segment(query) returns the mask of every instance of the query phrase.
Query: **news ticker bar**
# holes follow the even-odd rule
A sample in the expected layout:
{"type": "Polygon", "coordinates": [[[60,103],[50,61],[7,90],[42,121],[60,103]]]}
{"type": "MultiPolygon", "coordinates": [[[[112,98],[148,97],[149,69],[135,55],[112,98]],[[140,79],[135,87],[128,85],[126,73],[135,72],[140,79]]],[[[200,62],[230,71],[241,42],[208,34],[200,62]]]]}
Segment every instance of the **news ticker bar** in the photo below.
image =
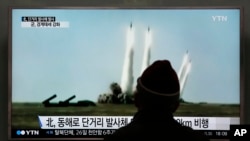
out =
{"type": "MultiPolygon", "coordinates": [[[[133,116],[38,116],[38,120],[41,129],[117,129],[128,124],[133,120],[133,116]]],[[[239,124],[240,122],[239,118],[237,117],[174,117],[177,121],[183,125],[188,126],[196,130],[229,130],[229,125],[232,124],[239,124]]]]}
{"type": "MultiPolygon", "coordinates": [[[[12,129],[12,138],[37,138],[82,138],[102,138],[105,136],[110,135],[114,133],[116,129],[12,129]]],[[[228,130],[197,130],[212,139],[228,139],[230,135],[229,136],[230,131],[228,130]]],[[[154,130],[156,129],[151,129],[154,130]]]]}
{"type": "MultiPolygon", "coordinates": [[[[101,138],[108,135],[112,135],[116,130],[117,129],[12,129],[11,133],[11,137],[14,138],[42,138],[92,138],[101,138]]],[[[249,141],[250,133],[250,124],[246,125],[230,125],[230,130],[196,130],[202,133],[206,136],[211,139],[230,139],[230,141],[249,141]]],[[[151,129],[154,130],[156,129],[151,129]]]]}

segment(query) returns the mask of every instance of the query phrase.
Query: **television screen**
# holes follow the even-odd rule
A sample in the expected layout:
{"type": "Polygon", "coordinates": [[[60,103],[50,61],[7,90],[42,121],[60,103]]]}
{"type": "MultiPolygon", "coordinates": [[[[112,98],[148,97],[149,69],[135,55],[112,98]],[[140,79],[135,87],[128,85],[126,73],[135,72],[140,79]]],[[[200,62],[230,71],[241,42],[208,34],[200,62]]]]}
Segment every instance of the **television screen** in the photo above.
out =
{"type": "Polygon", "coordinates": [[[235,8],[130,8],[77,7],[57,7],[37,8],[11,7],[10,11],[9,70],[9,139],[72,139],[101,139],[105,136],[111,134],[117,129],[128,124],[137,110],[133,103],[133,93],[135,89],[136,81],[146,67],[156,60],[170,60],[179,78],[181,89],[180,106],[174,116],[177,121],[196,130],[200,131],[211,138],[229,138],[229,130],[230,124],[240,124],[241,71],[241,8],[235,8]]]}

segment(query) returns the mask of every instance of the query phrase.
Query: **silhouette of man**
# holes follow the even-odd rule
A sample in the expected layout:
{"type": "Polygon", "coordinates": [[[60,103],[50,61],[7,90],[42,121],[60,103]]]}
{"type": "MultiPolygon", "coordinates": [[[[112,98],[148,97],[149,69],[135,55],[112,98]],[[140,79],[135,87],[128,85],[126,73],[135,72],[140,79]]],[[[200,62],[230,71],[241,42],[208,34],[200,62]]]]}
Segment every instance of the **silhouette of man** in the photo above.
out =
{"type": "Polygon", "coordinates": [[[179,140],[196,141],[209,141],[206,136],[197,131],[196,131],[189,127],[184,126],[179,123],[174,119],[173,114],[177,109],[179,105],[180,87],[178,77],[170,62],[167,60],[157,60],[147,68],[146,68],[142,74],[137,80],[136,91],[134,95],[135,101],[135,105],[138,110],[135,114],[132,121],[127,125],[118,129],[113,135],[108,136],[103,140],[109,141],[113,140],[118,141],[146,140],[164,140],[168,141],[172,140],[175,141],[179,140]]]}

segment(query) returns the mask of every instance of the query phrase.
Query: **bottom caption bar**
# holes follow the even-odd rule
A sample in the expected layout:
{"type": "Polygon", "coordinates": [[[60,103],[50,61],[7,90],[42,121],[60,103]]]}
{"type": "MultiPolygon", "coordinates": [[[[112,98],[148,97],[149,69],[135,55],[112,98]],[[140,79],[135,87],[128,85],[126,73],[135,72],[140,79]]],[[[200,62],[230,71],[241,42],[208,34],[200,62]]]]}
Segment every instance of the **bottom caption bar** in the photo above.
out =
{"type": "MultiPolygon", "coordinates": [[[[12,138],[84,138],[101,138],[107,135],[110,135],[114,133],[115,131],[115,129],[12,129],[12,138]]],[[[198,130],[201,132],[205,135],[212,139],[229,139],[229,130],[198,130]]]]}

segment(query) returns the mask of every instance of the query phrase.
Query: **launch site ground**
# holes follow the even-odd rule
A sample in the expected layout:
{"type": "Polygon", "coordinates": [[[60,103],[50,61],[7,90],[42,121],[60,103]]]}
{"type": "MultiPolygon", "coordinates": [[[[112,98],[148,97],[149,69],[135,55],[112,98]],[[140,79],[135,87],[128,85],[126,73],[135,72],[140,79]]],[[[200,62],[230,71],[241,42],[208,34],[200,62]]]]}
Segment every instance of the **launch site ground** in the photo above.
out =
{"type": "MultiPolygon", "coordinates": [[[[136,107],[132,104],[97,104],[97,106],[83,107],[45,107],[39,103],[12,103],[12,128],[19,129],[23,129],[27,128],[38,129],[39,127],[38,119],[38,115],[43,116],[132,116],[136,111],[136,107]]],[[[181,103],[181,104],[178,110],[175,114],[175,116],[196,116],[217,117],[215,116],[224,117],[239,117],[240,113],[240,108],[239,104],[213,104],[201,103],[197,104],[189,103],[181,103]]]]}

